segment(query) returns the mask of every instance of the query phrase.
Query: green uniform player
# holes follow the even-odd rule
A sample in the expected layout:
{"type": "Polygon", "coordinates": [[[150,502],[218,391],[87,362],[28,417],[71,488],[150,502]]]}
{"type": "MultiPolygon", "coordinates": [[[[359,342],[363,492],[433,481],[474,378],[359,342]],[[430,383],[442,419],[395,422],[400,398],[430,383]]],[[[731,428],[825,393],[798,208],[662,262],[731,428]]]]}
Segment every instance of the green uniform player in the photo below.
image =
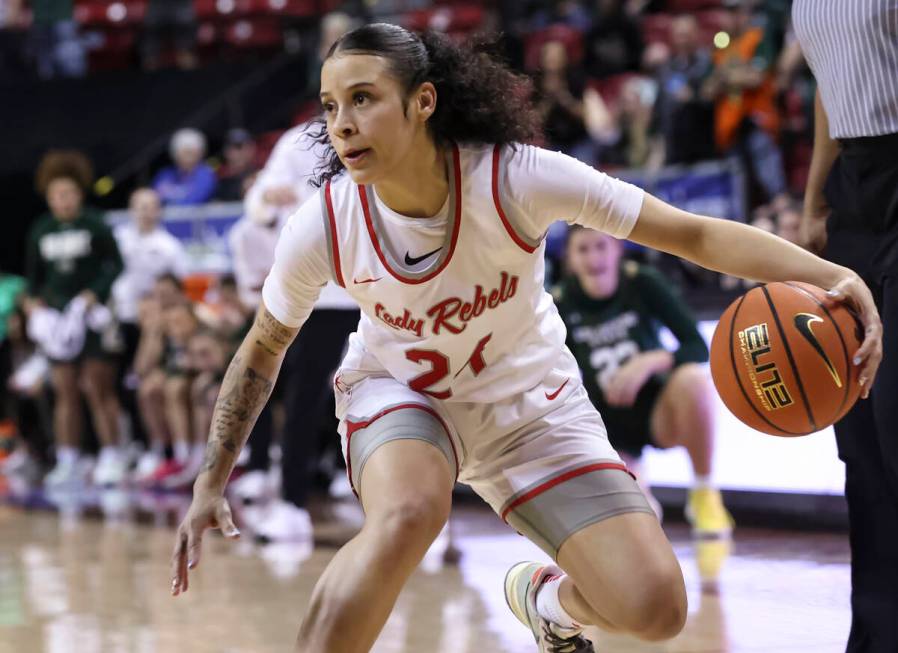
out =
{"type": "Polygon", "coordinates": [[[623,243],[605,234],[577,227],[570,232],[566,254],[570,274],[555,291],[556,303],[568,330],[567,343],[578,362],[588,394],[603,418],[611,443],[631,465],[637,465],[644,446],[651,445],[661,448],[684,446],[691,457],[695,478],[686,512],[697,535],[728,535],[733,524],[710,480],[714,432],[712,392],[703,363],[708,360],[708,349],[688,308],[656,270],[631,261],[621,262],[623,243]],[[667,327],[680,343],[674,352],[663,348],[660,336],[662,327],[667,327]]]}
{"type": "MultiPolygon", "coordinates": [[[[82,298],[88,306],[108,300],[112,284],[124,267],[114,236],[101,217],[84,206],[85,193],[92,183],[92,168],[86,157],[76,151],[52,151],[43,158],[36,175],[36,185],[47,201],[49,212],[37,220],[30,233],[27,245],[26,260],[29,296],[24,305],[30,316],[43,305],[62,311],[76,296],[82,298]]],[[[43,481],[48,488],[59,487],[85,480],[91,467],[89,461],[81,457],[80,446],[83,423],[82,402],[86,400],[101,446],[99,459],[91,474],[96,485],[116,485],[123,481],[127,468],[127,458],[118,446],[120,408],[116,388],[116,370],[114,358],[105,351],[99,334],[86,328],[85,344],[74,360],[51,360],[51,380],[54,392],[53,423],[57,464],[43,481]]]]}

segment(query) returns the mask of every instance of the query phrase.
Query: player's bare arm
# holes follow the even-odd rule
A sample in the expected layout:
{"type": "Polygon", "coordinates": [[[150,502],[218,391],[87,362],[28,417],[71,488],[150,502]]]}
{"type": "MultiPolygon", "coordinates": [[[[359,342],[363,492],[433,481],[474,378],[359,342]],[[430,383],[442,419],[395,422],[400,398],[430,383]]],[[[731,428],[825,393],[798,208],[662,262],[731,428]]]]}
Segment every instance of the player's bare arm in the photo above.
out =
{"type": "Polygon", "coordinates": [[[172,579],[172,594],[176,595],[188,589],[188,570],[195,567],[199,560],[203,531],[207,528],[219,528],[227,538],[239,537],[239,532],[234,524],[230,509],[223,495],[228,478],[258,416],[270,396],[286,351],[299,329],[285,327],[262,305],[249,332],[228,367],[215,407],[203,465],[194,485],[193,501],[178,530],[171,563],[172,579]]]}
{"type": "Polygon", "coordinates": [[[700,216],[675,208],[652,196],[646,195],[642,209],[629,239],[642,245],[667,252],[691,261],[708,269],[761,282],[796,280],[806,282],[829,290],[833,300],[847,302],[856,309],[865,329],[865,340],[854,356],[856,364],[863,365],[860,375],[864,397],[868,396],[871,385],[882,357],[882,327],[879,314],[869,288],[854,271],[824,260],[794,244],[763,230],[733,221],[700,216]]]}

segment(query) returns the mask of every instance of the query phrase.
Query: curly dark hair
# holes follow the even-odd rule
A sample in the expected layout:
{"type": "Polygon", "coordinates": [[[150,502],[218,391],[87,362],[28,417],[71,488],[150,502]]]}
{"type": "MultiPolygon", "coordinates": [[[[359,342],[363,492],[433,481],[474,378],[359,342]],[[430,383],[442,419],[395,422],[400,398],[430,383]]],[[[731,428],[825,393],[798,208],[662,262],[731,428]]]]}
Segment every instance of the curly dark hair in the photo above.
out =
{"type": "Polygon", "coordinates": [[[78,150],[50,150],[42,157],[35,174],[35,188],[42,195],[46,195],[49,184],[56,179],[67,178],[75,182],[83,193],[87,193],[92,185],[94,177],[93,167],[87,156],[78,150]]]}
{"type": "MultiPolygon", "coordinates": [[[[420,36],[394,24],[374,23],[350,31],[336,41],[327,54],[325,61],[336,53],[351,53],[375,55],[388,59],[390,72],[398,79],[407,96],[421,84],[429,81],[435,86],[438,99],[435,111],[428,121],[428,128],[435,142],[440,146],[451,142],[500,143],[532,142],[541,136],[541,119],[531,103],[532,84],[529,78],[516,73],[492,54],[495,43],[483,41],[459,45],[434,32],[424,32],[420,36]]],[[[327,148],[314,185],[320,186],[345,169],[330,142],[324,119],[314,120],[313,136],[327,148]]]]}

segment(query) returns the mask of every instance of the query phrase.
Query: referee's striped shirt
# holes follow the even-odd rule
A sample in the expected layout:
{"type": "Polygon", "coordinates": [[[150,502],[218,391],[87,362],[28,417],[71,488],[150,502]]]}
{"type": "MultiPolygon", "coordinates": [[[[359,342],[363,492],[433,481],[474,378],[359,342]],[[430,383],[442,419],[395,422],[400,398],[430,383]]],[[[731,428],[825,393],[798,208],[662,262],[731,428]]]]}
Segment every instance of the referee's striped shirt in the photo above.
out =
{"type": "Polygon", "coordinates": [[[795,0],[792,9],[793,27],[809,65],[817,80],[829,124],[830,136],[835,139],[865,137],[898,133],[898,0],[795,0]]]}

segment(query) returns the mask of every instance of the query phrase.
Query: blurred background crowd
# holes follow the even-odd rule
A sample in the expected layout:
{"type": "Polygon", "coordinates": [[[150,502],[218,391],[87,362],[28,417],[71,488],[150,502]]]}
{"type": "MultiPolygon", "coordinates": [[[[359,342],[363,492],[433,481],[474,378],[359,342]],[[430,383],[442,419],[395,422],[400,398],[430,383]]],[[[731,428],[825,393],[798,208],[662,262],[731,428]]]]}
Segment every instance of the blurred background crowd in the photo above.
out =
{"type": "MultiPolygon", "coordinates": [[[[200,467],[214,401],[228,361],[252,319],[280,224],[290,209],[316,191],[306,183],[314,164],[293,161],[307,121],[317,116],[318,67],[330,44],[345,31],[367,21],[385,21],[482,41],[533,80],[533,99],[544,116],[544,145],[636,182],[689,209],[746,221],[795,241],[811,150],[814,83],[791,31],[787,0],[395,0],[0,0],[0,137],[8,154],[0,165],[0,195],[6,208],[0,254],[0,463],[12,489],[42,485],[49,491],[72,484],[131,485],[165,491],[188,490],[200,467]],[[84,229],[93,234],[91,257],[81,257],[84,229]]],[[[296,369],[309,369],[309,351],[295,354],[241,461],[238,491],[247,504],[279,495],[257,531],[274,540],[309,528],[305,500],[315,490],[346,496],[328,385],[297,379],[296,369]],[[305,438],[302,451],[287,451],[291,422],[321,436],[305,438]],[[278,477],[278,457],[305,466],[298,483],[278,477]]],[[[656,254],[628,248],[627,256],[659,265],[698,313],[716,316],[742,284],[656,254]]],[[[319,306],[321,338],[346,335],[359,315],[345,298],[331,297],[319,306]]],[[[564,225],[549,239],[550,284],[564,276],[564,225]]],[[[325,379],[337,361],[328,357],[319,376],[325,379]]]]}

